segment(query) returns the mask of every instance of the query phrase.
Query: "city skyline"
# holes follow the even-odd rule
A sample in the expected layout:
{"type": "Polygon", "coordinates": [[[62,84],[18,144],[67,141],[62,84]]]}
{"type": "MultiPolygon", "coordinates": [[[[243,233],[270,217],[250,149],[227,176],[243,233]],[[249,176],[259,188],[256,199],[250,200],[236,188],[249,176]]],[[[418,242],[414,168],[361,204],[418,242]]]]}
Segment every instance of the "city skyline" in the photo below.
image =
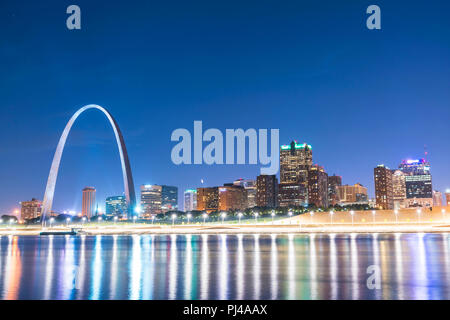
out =
{"type": "MultiPolygon", "coordinates": [[[[166,5],[141,3],[143,15],[133,12],[121,4],[113,5],[107,16],[97,3],[82,3],[86,18],[84,28],[77,33],[70,33],[64,26],[64,9],[57,2],[23,7],[9,1],[0,13],[1,36],[4,41],[0,51],[0,82],[4,91],[0,111],[1,177],[0,214],[12,213],[22,200],[43,199],[46,180],[53,152],[64,125],[75,110],[88,103],[97,103],[108,108],[120,123],[128,149],[136,187],[146,183],[178,186],[178,199],[183,199],[183,190],[203,186],[216,186],[239,178],[254,179],[259,173],[260,165],[210,166],[175,166],[170,161],[170,134],[174,129],[190,127],[194,120],[202,120],[207,128],[280,128],[280,144],[288,143],[293,139],[312,144],[316,162],[325,168],[327,173],[342,176],[344,184],[360,183],[368,188],[370,198],[374,195],[373,168],[381,162],[394,169],[400,160],[421,158],[426,144],[432,169],[434,189],[443,192],[450,187],[449,151],[444,142],[450,139],[445,120],[450,118],[448,84],[450,45],[440,40],[450,32],[430,22],[447,23],[444,13],[450,4],[412,6],[406,13],[401,3],[379,2],[386,14],[383,30],[375,34],[364,27],[364,5],[352,3],[336,4],[331,1],[319,4],[277,4],[280,15],[273,16],[273,4],[260,4],[258,17],[253,15],[255,8],[248,4],[235,3],[241,9],[237,13],[232,3],[222,6],[205,3],[188,6],[182,3],[179,15],[173,13],[166,5]],[[121,19],[123,13],[131,15],[133,19],[121,19]],[[197,22],[191,25],[184,24],[190,19],[197,22]],[[41,26],[35,33],[32,26],[41,26]]],[[[88,185],[96,186],[98,199],[123,193],[120,164],[110,127],[101,114],[91,112],[81,116],[68,142],[62,161],[54,207],[58,211],[81,207],[81,189],[88,185]]]]}
{"type": "MultiPolygon", "coordinates": [[[[397,168],[391,169],[383,164],[377,166],[374,170],[374,180],[375,190],[379,189],[380,195],[376,192],[374,198],[369,198],[366,187],[357,182],[353,185],[342,184],[342,177],[334,175],[330,176],[323,167],[316,164],[309,166],[306,175],[308,176],[305,188],[300,193],[296,191],[288,196],[283,205],[283,186],[286,182],[278,181],[277,175],[260,175],[252,179],[239,178],[232,183],[222,183],[224,185],[181,190],[183,197],[178,199],[178,187],[163,185],[140,185],[140,199],[137,203],[138,207],[135,211],[138,216],[148,219],[155,215],[172,211],[215,211],[244,210],[259,207],[276,208],[305,206],[309,204],[322,209],[337,205],[343,207],[360,204],[367,204],[369,209],[375,208],[382,209],[398,209],[416,207],[416,203],[421,207],[430,207],[448,204],[448,197],[450,190],[440,191],[435,190],[431,185],[430,164],[424,159],[407,159],[401,161],[397,168]],[[258,205],[257,198],[266,194],[266,186],[259,197],[258,182],[261,177],[275,177],[276,188],[270,191],[276,199],[276,205],[268,203],[264,205],[266,199],[258,205]],[[212,207],[205,204],[197,206],[197,191],[202,196],[205,190],[217,193],[212,207]],[[311,188],[318,183],[317,176],[321,171],[326,177],[324,188],[324,199],[321,199],[316,190],[311,188]],[[245,190],[244,198],[236,198],[228,193],[234,190],[239,191],[239,189],[245,190]],[[186,210],[186,201],[190,203],[194,201],[195,205],[187,204],[191,207],[186,210]],[[383,195],[391,198],[387,200],[379,200],[383,195]],[[429,178],[429,188],[424,189],[423,183],[427,184],[429,178]],[[403,180],[394,180],[400,173],[403,180]],[[381,184],[376,177],[383,176],[381,184]],[[192,195],[186,200],[186,194],[192,195]],[[430,177],[424,180],[419,177],[430,177]],[[193,199],[192,192],[196,193],[193,199]]],[[[51,211],[55,213],[91,217],[98,214],[110,216],[119,215],[127,218],[130,212],[124,195],[110,195],[103,199],[95,201],[96,188],[86,186],[83,190],[83,206],[82,211],[77,210],[51,211]],[[89,200],[90,213],[86,212],[85,198],[86,192],[93,190],[94,200],[89,200]],[[119,203],[122,208],[117,210],[119,203]],[[112,209],[117,212],[111,214],[112,209]]],[[[280,160],[280,170],[284,171],[285,180],[290,177],[302,174],[304,165],[291,165],[297,160],[293,158],[288,161],[280,160]]],[[[295,145],[301,151],[307,146],[306,151],[309,152],[308,163],[313,163],[312,159],[311,146],[306,144],[300,145],[293,141],[288,145],[281,145],[280,150],[285,152],[295,145]]],[[[42,202],[34,198],[30,201],[21,201],[22,208],[19,217],[24,218],[23,210],[27,210],[29,205],[40,209],[42,202]]],[[[287,181],[290,188],[303,179],[294,177],[292,181],[287,181]]],[[[298,159],[304,159],[304,155],[300,152],[298,159]]],[[[20,211],[16,210],[13,215],[17,215],[20,211]]],[[[287,156],[280,154],[280,159],[287,156]]],[[[200,200],[204,202],[209,200],[200,200]]]]}

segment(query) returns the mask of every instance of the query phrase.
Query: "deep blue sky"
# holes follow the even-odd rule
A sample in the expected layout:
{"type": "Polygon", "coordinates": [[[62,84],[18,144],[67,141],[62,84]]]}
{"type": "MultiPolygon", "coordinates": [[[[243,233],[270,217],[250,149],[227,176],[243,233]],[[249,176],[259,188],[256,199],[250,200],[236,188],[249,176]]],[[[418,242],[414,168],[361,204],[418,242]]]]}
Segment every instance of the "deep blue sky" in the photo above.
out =
{"type": "MultiPolygon", "coordinates": [[[[202,120],[205,128],[279,128],[281,144],[293,139],[313,145],[313,162],[323,165],[328,173],[342,175],[344,184],[363,183],[373,195],[373,167],[382,163],[395,168],[403,158],[422,156],[426,143],[432,168],[434,188],[442,191],[450,185],[450,132],[448,126],[450,115],[450,36],[449,3],[442,1],[93,1],[32,1],[2,0],[0,7],[0,213],[8,213],[22,201],[34,197],[42,199],[54,150],[66,122],[79,107],[93,102],[109,109],[118,121],[128,147],[136,188],[145,183],[176,185],[181,189],[198,187],[202,178],[207,186],[220,185],[238,178],[255,178],[259,171],[259,165],[223,166],[175,166],[170,162],[171,132],[178,127],[192,130],[194,120],[202,120]],[[382,31],[370,31],[365,27],[366,7],[371,4],[380,5],[382,13],[382,31]],[[80,5],[82,13],[82,30],[70,31],[66,28],[66,7],[71,4],[80,5]]],[[[92,110],[80,117],[73,129],[64,154],[55,196],[54,210],[81,209],[81,189],[87,185],[95,186],[101,203],[107,195],[122,194],[123,188],[119,159],[112,131],[105,117],[98,111],[92,110]]]]}

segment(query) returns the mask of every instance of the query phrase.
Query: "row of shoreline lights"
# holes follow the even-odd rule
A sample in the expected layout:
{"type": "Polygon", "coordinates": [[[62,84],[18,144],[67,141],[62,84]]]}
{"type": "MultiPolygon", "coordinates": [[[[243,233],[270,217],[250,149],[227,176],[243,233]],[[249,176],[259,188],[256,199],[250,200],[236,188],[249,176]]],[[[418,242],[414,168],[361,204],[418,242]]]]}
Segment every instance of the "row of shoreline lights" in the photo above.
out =
{"type": "MultiPolygon", "coordinates": [[[[352,227],[354,224],[354,219],[355,211],[351,209],[350,213],[352,221],[352,227]]],[[[419,217],[418,223],[421,223],[421,216],[422,210],[417,208],[418,217],[419,217]]],[[[226,217],[226,213],[222,211],[221,215],[222,221],[222,225],[226,217]]],[[[396,219],[396,223],[398,223],[398,217],[399,211],[396,209],[394,213],[396,219]]],[[[310,210],[310,220],[313,224],[313,217],[315,212],[310,210]]],[[[272,220],[272,224],[274,224],[274,218],[276,215],[273,209],[271,213],[272,220]]],[[[334,211],[329,212],[330,216],[331,224],[333,224],[333,219],[334,211]]],[[[373,223],[375,223],[375,219],[376,211],[372,209],[373,223]]],[[[201,216],[203,216],[203,223],[205,223],[208,215],[205,213],[201,216]]],[[[175,220],[177,216],[174,213],[172,216],[172,224],[174,225],[175,220]]],[[[240,211],[238,214],[239,224],[243,215],[240,211]]],[[[258,212],[254,213],[255,220],[256,224],[259,214],[258,212]]],[[[442,209],[441,211],[444,219],[446,213],[445,209],[442,209]]],[[[191,214],[187,214],[188,224],[192,216],[191,214]]],[[[292,217],[293,213],[292,211],[288,211],[288,217],[292,217]]],[[[292,219],[289,223],[292,224],[292,219]]]]}
{"type": "MultiPolygon", "coordinates": [[[[422,210],[417,208],[417,213],[419,218],[418,223],[421,223],[421,216],[422,210]]],[[[354,224],[354,217],[355,211],[351,210],[350,213],[352,220],[352,227],[354,224]]],[[[330,221],[333,226],[333,219],[334,211],[330,211],[330,221]]],[[[227,216],[225,212],[222,212],[221,215],[222,221],[222,225],[226,217],[227,216]]],[[[274,209],[271,213],[272,220],[272,224],[274,224],[274,218],[276,215],[274,209]]],[[[398,217],[399,211],[396,209],[394,213],[396,219],[396,223],[398,223],[398,217]]],[[[172,213],[172,225],[174,225],[177,215],[172,213]]],[[[314,211],[310,211],[310,220],[312,224],[313,222],[314,211]]],[[[206,218],[209,216],[205,213],[202,214],[204,225],[206,222],[206,218]]],[[[375,223],[375,219],[376,211],[372,209],[373,223],[375,223]]],[[[258,212],[254,213],[255,221],[257,224],[259,214],[258,212]]],[[[243,215],[240,211],[238,214],[239,224],[243,215]]],[[[188,224],[190,223],[190,219],[192,218],[192,214],[187,214],[188,224]]],[[[445,218],[446,211],[447,210],[443,209],[441,210],[443,218],[445,218]]],[[[66,218],[66,225],[68,226],[72,218],[66,218]]],[[[53,217],[50,220],[50,226],[51,228],[55,220],[53,217]]],[[[288,217],[292,217],[293,213],[292,211],[288,211],[288,217]]],[[[82,224],[86,223],[86,217],[82,217],[82,224]]],[[[116,215],[114,218],[114,224],[116,224],[118,218],[116,215]]],[[[133,216],[133,222],[136,223],[137,216],[133,216]]],[[[98,222],[102,222],[102,217],[98,217],[98,222]]],[[[152,225],[154,222],[155,218],[156,217],[152,216],[152,225]]],[[[14,220],[10,219],[9,223],[12,224],[14,220]]],[[[292,220],[290,222],[292,225],[292,220]]]]}

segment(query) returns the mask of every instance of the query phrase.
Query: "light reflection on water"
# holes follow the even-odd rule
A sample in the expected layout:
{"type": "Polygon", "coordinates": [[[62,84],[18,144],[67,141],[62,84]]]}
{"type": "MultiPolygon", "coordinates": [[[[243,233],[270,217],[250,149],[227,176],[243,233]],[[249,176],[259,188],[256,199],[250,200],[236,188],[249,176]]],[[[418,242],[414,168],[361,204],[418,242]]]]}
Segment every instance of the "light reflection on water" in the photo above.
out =
{"type": "Polygon", "coordinates": [[[0,236],[0,299],[7,299],[450,299],[450,258],[448,234],[419,234],[353,234],[265,235],[156,235],[110,236],[0,236]],[[369,290],[366,284],[368,276],[367,269],[370,265],[378,265],[381,269],[381,289],[369,290]]]}

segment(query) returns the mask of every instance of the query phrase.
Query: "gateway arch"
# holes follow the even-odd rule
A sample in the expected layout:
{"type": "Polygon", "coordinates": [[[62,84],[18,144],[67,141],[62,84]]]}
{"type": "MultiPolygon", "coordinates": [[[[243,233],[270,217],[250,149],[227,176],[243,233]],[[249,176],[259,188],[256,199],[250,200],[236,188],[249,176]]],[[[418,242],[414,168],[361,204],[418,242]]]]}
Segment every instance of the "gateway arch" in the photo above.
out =
{"type": "Polygon", "coordinates": [[[51,213],[56,182],[62,155],[66,141],[72,126],[80,114],[89,109],[97,109],[103,112],[108,119],[113,129],[119,151],[123,177],[125,194],[129,213],[134,214],[136,199],[130,163],[125,144],[122,134],[117,123],[110,113],[104,108],[98,105],[91,104],[83,107],[76,112],[69,120],[61,136],[54,155],[45,191],[41,217],[42,224],[45,224],[46,217],[51,213]]]}

